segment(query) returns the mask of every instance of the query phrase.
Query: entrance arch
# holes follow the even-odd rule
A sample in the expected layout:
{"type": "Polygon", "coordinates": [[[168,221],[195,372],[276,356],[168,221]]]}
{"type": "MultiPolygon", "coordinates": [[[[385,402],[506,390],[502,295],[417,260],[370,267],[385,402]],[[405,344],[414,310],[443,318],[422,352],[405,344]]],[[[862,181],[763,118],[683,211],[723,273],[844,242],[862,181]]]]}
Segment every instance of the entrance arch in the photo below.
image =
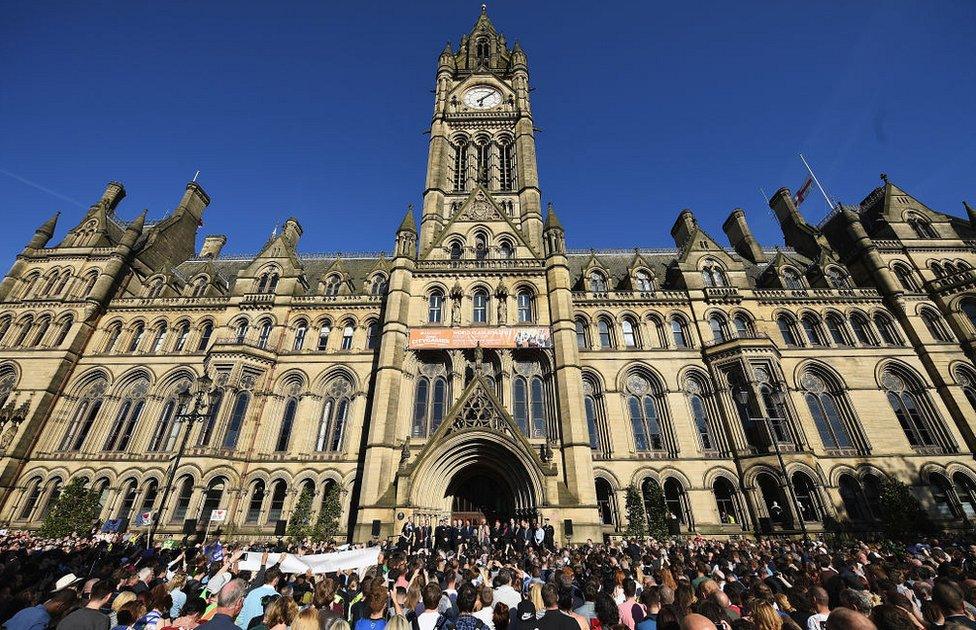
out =
{"type": "Polygon", "coordinates": [[[482,511],[487,518],[532,516],[539,506],[546,503],[544,485],[537,465],[531,455],[504,434],[488,430],[470,429],[447,435],[444,441],[426,453],[413,471],[408,495],[410,503],[416,510],[448,515],[455,506],[471,508],[471,512],[482,511]]]}

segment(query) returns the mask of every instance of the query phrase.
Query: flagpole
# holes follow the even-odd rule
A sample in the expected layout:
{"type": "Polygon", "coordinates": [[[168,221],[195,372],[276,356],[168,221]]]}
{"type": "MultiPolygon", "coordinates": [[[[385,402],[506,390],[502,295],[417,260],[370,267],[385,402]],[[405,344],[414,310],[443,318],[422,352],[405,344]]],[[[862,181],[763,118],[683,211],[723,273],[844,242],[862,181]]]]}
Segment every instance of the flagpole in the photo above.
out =
{"type": "Polygon", "coordinates": [[[835,205],[827,194],[820,182],[812,170],[812,169],[802,154],[803,153],[799,153],[799,157],[808,171],[811,177],[817,185],[829,207],[833,209],[835,205]]]}

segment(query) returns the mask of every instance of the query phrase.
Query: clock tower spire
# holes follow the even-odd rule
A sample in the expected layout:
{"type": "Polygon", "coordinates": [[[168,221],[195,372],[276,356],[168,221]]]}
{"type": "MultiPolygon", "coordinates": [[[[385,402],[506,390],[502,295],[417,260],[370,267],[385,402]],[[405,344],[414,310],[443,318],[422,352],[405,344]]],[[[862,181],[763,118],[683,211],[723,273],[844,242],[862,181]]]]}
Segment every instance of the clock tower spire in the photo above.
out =
{"type": "Polygon", "coordinates": [[[462,37],[456,49],[449,42],[438,58],[434,106],[420,235],[421,256],[426,256],[439,246],[438,237],[471,194],[477,190],[488,196],[520,232],[526,243],[537,252],[542,250],[542,219],[532,116],[528,96],[528,68],[526,55],[517,42],[510,48],[502,34],[497,31],[482,5],[482,11],[470,32],[462,37]]]}

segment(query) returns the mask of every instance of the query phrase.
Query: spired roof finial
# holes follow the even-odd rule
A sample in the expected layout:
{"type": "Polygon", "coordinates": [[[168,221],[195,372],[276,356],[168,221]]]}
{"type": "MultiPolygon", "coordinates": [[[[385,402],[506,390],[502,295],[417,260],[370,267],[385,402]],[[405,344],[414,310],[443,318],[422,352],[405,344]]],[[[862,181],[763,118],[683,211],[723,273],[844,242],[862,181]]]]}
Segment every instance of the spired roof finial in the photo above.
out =
{"type": "Polygon", "coordinates": [[[482,14],[486,14],[487,12],[487,6],[484,2],[481,6],[481,12],[482,14]]]}

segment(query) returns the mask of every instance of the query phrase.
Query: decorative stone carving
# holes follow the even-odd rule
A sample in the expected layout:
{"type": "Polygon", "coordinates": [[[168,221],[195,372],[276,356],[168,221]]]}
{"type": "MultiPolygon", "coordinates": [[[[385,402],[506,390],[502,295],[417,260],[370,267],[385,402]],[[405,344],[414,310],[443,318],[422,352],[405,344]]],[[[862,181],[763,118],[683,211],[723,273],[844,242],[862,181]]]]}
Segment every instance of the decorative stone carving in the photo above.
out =
{"type": "Polygon", "coordinates": [[[479,190],[472,201],[463,211],[459,216],[459,220],[476,221],[486,221],[501,220],[501,217],[495,207],[484,192],[479,190]]]}
{"type": "Polygon", "coordinates": [[[337,398],[348,397],[352,391],[352,386],[346,378],[341,377],[331,380],[327,388],[327,395],[337,398]]]}
{"type": "Polygon", "coordinates": [[[826,386],[823,380],[818,376],[810,372],[806,372],[801,376],[800,383],[801,387],[810,392],[819,394],[826,390],[826,386]]]}
{"type": "Polygon", "coordinates": [[[700,385],[697,380],[690,378],[686,378],[683,387],[688,394],[692,394],[699,395],[702,393],[702,389],[700,385]]]}
{"type": "Polygon", "coordinates": [[[452,425],[453,430],[472,428],[486,428],[501,431],[508,428],[484,389],[479,386],[472,391],[452,425]]]}
{"type": "Polygon", "coordinates": [[[765,367],[761,366],[754,366],[754,372],[755,380],[759,383],[768,383],[772,380],[769,372],[765,367]]]}
{"type": "Polygon", "coordinates": [[[905,390],[905,382],[898,376],[886,370],[881,377],[881,385],[887,390],[899,392],[905,390]]]}
{"type": "Polygon", "coordinates": [[[245,373],[240,378],[240,389],[251,390],[254,388],[256,381],[255,375],[249,373],[245,373]]]}
{"type": "Polygon", "coordinates": [[[650,383],[646,378],[639,374],[632,374],[627,378],[626,387],[629,392],[637,395],[641,395],[647,392],[650,388],[650,383]]]}
{"type": "Polygon", "coordinates": [[[6,450],[12,442],[15,437],[17,432],[16,427],[12,426],[6,429],[0,438],[0,450],[6,450]]]}
{"type": "Polygon", "coordinates": [[[593,396],[595,395],[595,389],[592,382],[584,377],[583,381],[583,389],[584,395],[593,396]]]}

